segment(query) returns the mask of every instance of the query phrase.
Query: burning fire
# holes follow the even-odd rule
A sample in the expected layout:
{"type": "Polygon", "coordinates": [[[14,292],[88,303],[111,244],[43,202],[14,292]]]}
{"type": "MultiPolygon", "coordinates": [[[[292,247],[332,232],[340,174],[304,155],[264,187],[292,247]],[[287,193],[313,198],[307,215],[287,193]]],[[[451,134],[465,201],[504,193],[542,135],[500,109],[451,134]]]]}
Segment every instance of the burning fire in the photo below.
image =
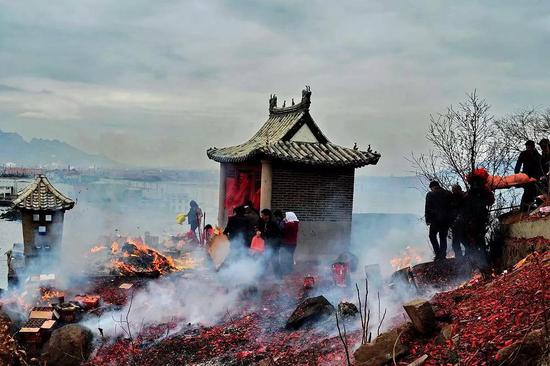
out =
{"type": "Polygon", "coordinates": [[[141,237],[127,237],[113,241],[108,252],[109,246],[100,244],[95,246],[90,249],[90,253],[110,253],[110,263],[111,271],[118,275],[127,275],[131,276],[135,275],[156,276],[176,271],[194,268],[196,264],[195,260],[187,253],[182,258],[175,259],[170,256],[166,256],[144,243],[141,237]]]}
{"type": "Polygon", "coordinates": [[[97,253],[107,248],[106,247],[106,246],[101,245],[97,245],[95,246],[90,249],[90,253],[97,253]]]}
{"type": "Polygon", "coordinates": [[[401,256],[395,257],[390,260],[392,267],[396,270],[409,267],[413,265],[421,263],[422,258],[419,252],[415,249],[407,246],[403,252],[401,256]]]}
{"type": "Polygon", "coordinates": [[[100,296],[96,295],[78,295],[73,299],[86,309],[90,309],[95,308],[99,305],[100,300],[100,296]]]}
{"type": "Polygon", "coordinates": [[[51,300],[51,299],[55,299],[63,296],[66,294],[62,291],[49,289],[41,289],[42,295],[41,297],[43,301],[47,302],[51,300]]]}
{"type": "Polygon", "coordinates": [[[172,264],[175,267],[179,270],[189,269],[193,269],[197,266],[197,262],[194,260],[188,252],[187,254],[180,258],[176,260],[169,256],[167,258],[172,264]]]}
{"type": "Polygon", "coordinates": [[[114,269],[119,273],[125,275],[135,275],[142,274],[158,275],[180,270],[192,267],[193,263],[191,258],[186,258],[181,261],[175,261],[171,256],[165,256],[148,246],[139,238],[128,238],[126,242],[121,246],[116,242],[112,243],[111,250],[114,257],[111,262],[114,269]]]}

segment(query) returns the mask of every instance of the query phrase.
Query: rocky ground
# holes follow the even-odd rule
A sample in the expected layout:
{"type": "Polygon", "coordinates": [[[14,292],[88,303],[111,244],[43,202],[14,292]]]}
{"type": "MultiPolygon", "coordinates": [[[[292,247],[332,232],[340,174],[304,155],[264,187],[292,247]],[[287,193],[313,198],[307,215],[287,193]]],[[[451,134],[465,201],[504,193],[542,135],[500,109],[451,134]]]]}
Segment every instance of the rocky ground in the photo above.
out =
{"type": "MultiPolygon", "coordinates": [[[[339,300],[357,302],[354,286],[334,292],[334,284],[317,278],[314,290],[303,289],[303,273],[298,273],[280,282],[267,282],[260,287],[243,290],[240,308],[232,309],[214,326],[186,323],[185,319],[176,319],[164,324],[145,325],[134,338],[101,339],[97,329],[89,329],[95,336],[93,343],[89,343],[90,333],[78,328],[67,330],[59,329],[55,348],[47,344],[44,350],[64,349],[63,353],[76,355],[64,359],[65,365],[78,364],[87,357],[86,365],[267,365],[347,365],[347,357],[330,304],[295,328],[286,326],[298,303],[307,298],[330,290],[332,296],[328,297],[335,308],[339,300]],[[72,340],[73,347],[65,349],[62,334],[72,340]]],[[[515,267],[502,274],[487,278],[476,275],[456,289],[435,294],[430,300],[435,316],[435,325],[425,334],[420,334],[402,313],[387,318],[381,329],[386,331],[376,340],[377,321],[371,321],[372,344],[360,347],[362,335],[361,322],[358,316],[341,319],[340,327],[346,326],[346,343],[351,363],[357,365],[372,365],[393,364],[408,365],[420,359],[415,365],[536,365],[547,350],[548,345],[544,326],[550,303],[550,253],[533,253],[515,267]]],[[[31,363],[30,358],[12,338],[8,320],[0,317],[0,361],[7,365],[31,363]]],[[[435,266],[440,275],[435,276],[429,266],[417,267],[414,272],[418,281],[434,280],[441,290],[448,276],[455,277],[457,269],[449,263],[435,266]]],[[[123,304],[128,300],[113,282],[103,280],[89,290],[102,296],[104,303],[123,304]]],[[[372,319],[377,319],[374,305],[372,319]]],[[[388,288],[383,291],[398,291],[388,288]]]]}
{"type": "Polygon", "coordinates": [[[548,351],[549,338],[545,328],[545,320],[550,327],[550,252],[531,254],[506,273],[485,279],[477,275],[465,285],[453,291],[438,293],[431,300],[439,323],[440,333],[435,328],[433,334],[427,337],[421,337],[409,328],[403,335],[403,343],[408,347],[409,354],[400,364],[404,365],[425,354],[429,355],[424,365],[462,364],[467,365],[525,365],[536,364],[536,358],[543,355],[544,351],[548,351]]]}

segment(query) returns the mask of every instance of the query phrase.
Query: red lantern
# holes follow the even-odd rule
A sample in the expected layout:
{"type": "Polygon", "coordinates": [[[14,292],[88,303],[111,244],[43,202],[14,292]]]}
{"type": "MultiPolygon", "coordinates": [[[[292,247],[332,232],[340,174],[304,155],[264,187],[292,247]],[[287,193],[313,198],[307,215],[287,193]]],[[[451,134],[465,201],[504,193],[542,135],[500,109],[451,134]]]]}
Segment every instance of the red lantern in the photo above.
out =
{"type": "Polygon", "coordinates": [[[311,289],[314,287],[315,281],[314,277],[312,276],[305,276],[304,279],[304,283],[303,285],[304,289],[311,289]]]}
{"type": "Polygon", "coordinates": [[[332,271],[333,279],[336,285],[340,287],[346,287],[347,285],[349,273],[349,264],[345,262],[337,262],[339,263],[334,263],[332,266],[332,271]]]}

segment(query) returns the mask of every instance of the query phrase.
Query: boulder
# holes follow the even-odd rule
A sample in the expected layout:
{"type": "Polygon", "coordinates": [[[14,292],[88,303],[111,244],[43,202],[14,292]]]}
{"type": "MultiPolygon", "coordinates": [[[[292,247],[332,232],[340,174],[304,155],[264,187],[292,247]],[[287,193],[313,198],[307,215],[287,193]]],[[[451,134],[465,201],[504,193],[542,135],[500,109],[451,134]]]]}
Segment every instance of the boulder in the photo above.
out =
{"type": "Polygon", "coordinates": [[[520,341],[516,342],[509,346],[503,348],[498,351],[496,357],[500,365],[512,366],[529,365],[536,365],[543,355],[548,346],[546,340],[543,328],[529,333],[522,342],[520,341]]]}
{"type": "Polygon", "coordinates": [[[356,316],[359,312],[359,311],[356,305],[352,303],[346,302],[341,302],[338,306],[339,315],[340,314],[344,317],[352,317],[356,316]]]}
{"type": "Polygon", "coordinates": [[[431,305],[427,300],[421,299],[417,299],[407,303],[403,305],[403,307],[407,313],[411,320],[415,329],[420,333],[426,335],[431,333],[437,329],[437,326],[435,314],[431,305]]]}
{"type": "Polygon", "coordinates": [[[368,343],[359,347],[354,353],[355,366],[379,366],[384,365],[393,359],[394,347],[395,344],[395,355],[396,359],[406,353],[407,349],[398,337],[401,331],[400,329],[394,329],[378,336],[373,343],[368,343]]]}
{"type": "Polygon", "coordinates": [[[67,366],[74,366],[79,365],[88,358],[91,352],[91,345],[93,338],[92,332],[88,329],[78,324],[69,324],[54,331],[44,349],[44,357],[48,365],[67,366]]]}
{"type": "Polygon", "coordinates": [[[300,303],[286,322],[286,329],[297,329],[306,323],[313,322],[325,317],[329,316],[334,313],[335,310],[333,305],[323,296],[318,296],[316,297],[308,298],[300,303]]]}

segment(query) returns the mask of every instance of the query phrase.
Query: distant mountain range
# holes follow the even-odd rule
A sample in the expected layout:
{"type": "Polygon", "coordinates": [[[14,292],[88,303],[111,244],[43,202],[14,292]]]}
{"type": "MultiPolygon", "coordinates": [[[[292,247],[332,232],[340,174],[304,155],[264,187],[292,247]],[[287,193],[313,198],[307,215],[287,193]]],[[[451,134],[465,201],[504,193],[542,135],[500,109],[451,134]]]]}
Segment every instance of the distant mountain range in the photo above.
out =
{"type": "Polygon", "coordinates": [[[121,164],[113,161],[101,155],[96,155],[87,153],[73,146],[58,140],[38,139],[34,138],[28,142],[23,139],[20,134],[14,133],[4,132],[0,130],[0,164],[14,163],[18,166],[33,167],[56,168],[66,168],[68,165],[81,168],[87,168],[92,166],[99,167],[120,167],[121,164]]]}

